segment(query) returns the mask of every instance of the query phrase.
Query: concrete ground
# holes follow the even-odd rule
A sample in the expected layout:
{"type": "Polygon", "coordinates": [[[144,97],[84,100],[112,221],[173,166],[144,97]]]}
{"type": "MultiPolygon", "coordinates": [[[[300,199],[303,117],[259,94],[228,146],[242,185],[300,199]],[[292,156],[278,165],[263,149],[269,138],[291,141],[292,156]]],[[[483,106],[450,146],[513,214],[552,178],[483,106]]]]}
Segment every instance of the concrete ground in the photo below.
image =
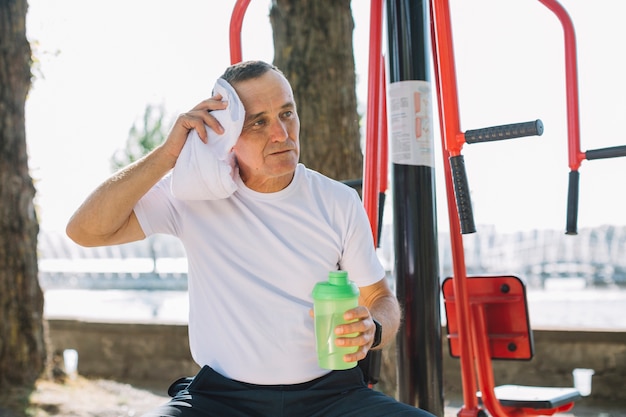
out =
{"type": "MultiPolygon", "coordinates": [[[[626,407],[617,405],[603,405],[593,404],[587,405],[579,403],[575,405],[573,409],[565,413],[555,414],[555,416],[564,417],[626,417],[626,407]]],[[[445,417],[456,417],[462,405],[462,401],[447,401],[445,408],[445,417]]]]}

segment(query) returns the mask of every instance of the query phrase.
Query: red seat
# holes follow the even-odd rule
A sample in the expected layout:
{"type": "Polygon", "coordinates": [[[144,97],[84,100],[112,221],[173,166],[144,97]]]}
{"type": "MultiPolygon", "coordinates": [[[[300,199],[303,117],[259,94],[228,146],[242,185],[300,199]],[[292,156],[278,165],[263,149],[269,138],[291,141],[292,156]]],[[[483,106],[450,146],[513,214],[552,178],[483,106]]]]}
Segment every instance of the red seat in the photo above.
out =
{"type": "MultiPolygon", "coordinates": [[[[579,392],[574,388],[522,386],[518,385],[505,385],[494,387],[491,359],[528,360],[533,359],[534,345],[528,315],[525,284],[516,276],[481,276],[479,277],[467,277],[467,295],[472,315],[473,349],[477,365],[480,388],[486,395],[478,391],[477,396],[488,403],[492,397],[497,399],[497,405],[489,404],[487,408],[497,407],[508,415],[550,415],[571,409],[575,401],[581,397],[579,392]]],[[[450,354],[455,357],[460,357],[459,328],[453,278],[446,278],[442,286],[447,323],[448,338],[450,354]]]]}

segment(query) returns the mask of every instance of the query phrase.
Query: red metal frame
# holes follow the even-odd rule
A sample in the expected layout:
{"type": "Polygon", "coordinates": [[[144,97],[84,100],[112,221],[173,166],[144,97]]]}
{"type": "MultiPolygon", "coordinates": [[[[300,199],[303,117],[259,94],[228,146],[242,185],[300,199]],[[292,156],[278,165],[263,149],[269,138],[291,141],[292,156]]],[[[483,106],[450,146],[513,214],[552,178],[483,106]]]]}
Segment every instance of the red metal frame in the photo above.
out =
{"type": "MultiPolygon", "coordinates": [[[[533,343],[527,311],[526,302],[525,286],[519,278],[512,276],[488,276],[484,277],[470,277],[467,281],[469,296],[469,301],[472,309],[481,308],[487,316],[484,325],[487,330],[488,343],[491,359],[506,359],[529,360],[533,357],[533,343]]],[[[458,326],[456,310],[456,300],[452,278],[447,278],[442,285],[442,290],[446,307],[446,312],[450,352],[451,356],[460,357],[458,338],[458,326]]]]}
{"type": "Polygon", "coordinates": [[[458,212],[455,200],[454,187],[450,165],[447,161],[452,156],[459,155],[464,141],[456,138],[461,137],[456,78],[450,14],[448,1],[444,0],[430,2],[431,14],[431,27],[433,47],[433,61],[440,119],[440,126],[442,137],[442,151],[444,159],[444,171],[450,232],[455,295],[457,293],[457,321],[459,328],[458,335],[461,354],[460,361],[463,392],[463,405],[458,414],[461,417],[477,416],[481,410],[478,404],[476,378],[476,367],[474,359],[473,327],[466,280],[466,270],[463,244],[458,212]]]}
{"type": "Polygon", "coordinates": [[[241,31],[244,17],[249,4],[251,0],[237,0],[232,13],[229,30],[230,56],[231,64],[235,64],[242,61],[242,52],[241,31]]]}
{"type": "Polygon", "coordinates": [[[581,151],[580,134],[579,109],[576,38],[573,23],[567,11],[555,0],[538,0],[557,16],[563,28],[564,33],[567,113],[568,143],[568,163],[570,170],[568,192],[568,198],[566,234],[577,235],[578,196],[579,176],[578,170],[583,160],[612,158],[626,155],[626,146],[619,146],[585,151],[581,151]]]}
{"type": "Polygon", "coordinates": [[[386,157],[383,163],[381,156],[383,154],[382,149],[386,149],[386,141],[383,141],[383,135],[386,130],[386,119],[382,119],[381,108],[384,104],[385,91],[384,86],[384,72],[382,50],[383,0],[371,0],[370,17],[369,57],[368,66],[368,85],[365,156],[363,179],[363,203],[369,218],[375,245],[378,241],[379,212],[382,208],[378,207],[378,194],[381,187],[385,186],[386,178],[386,171],[381,173],[381,165],[386,165],[386,157]]]}
{"type": "Polygon", "coordinates": [[[566,10],[556,0],[538,0],[555,14],[561,22],[564,31],[565,53],[566,89],[567,103],[568,150],[568,160],[569,166],[572,171],[577,171],[582,162],[586,157],[585,153],[581,151],[580,138],[579,105],[577,64],[577,54],[575,30],[571,19],[566,10]]]}
{"type": "MultiPolygon", "coordinates": [[[[491,362],[493,352],[490,345],[485,304],[481,302],[471,301],[466,270],[462,235],[460,230],[459,215],[455,201],[454,187],[451,169],[448,161],[450,157],[460,155],[465,138],[460,128],[460,123],[452,31],[448,0],[432,0],[430,4],[432,18],[431,23],[435,76],[441,127],[445,180],[450,228],[453,268],[454,277],[452,282],[455,296],[455,315],[452,319],[458,328],[457,335],[458,339],[456,347],[460,353],[460,360],[463,391],[463,405],[458,415],[462,417],[478,416],[484,413],[478,402],[476,379],[480,388],[483,406],[494,416],[515,416],[548,415],[568,410],[572,407],[573,403],[546,410],[537,410],[525,408],[515,408],[502,406],[495,394],[495,384],[491,362]]],[[[570,147],[574,139],[578,139],[577,91],[570,86],[570,100],[568,109],[577,108],[575,113],[572,109],[570,147]]],[[[574,50],[574,62],[568,64],[568,77],[576,77],[575,54],[574,50]]],[[[569,155],[578,160],[577,168],[580,163],[578,153],[574,152],[569,155]]],[[[549,3],[556,8],[554,0],[538,0],[545,3],[549,3]]],[[[573,30],[567,36],[571,38],[573,30]]]]}

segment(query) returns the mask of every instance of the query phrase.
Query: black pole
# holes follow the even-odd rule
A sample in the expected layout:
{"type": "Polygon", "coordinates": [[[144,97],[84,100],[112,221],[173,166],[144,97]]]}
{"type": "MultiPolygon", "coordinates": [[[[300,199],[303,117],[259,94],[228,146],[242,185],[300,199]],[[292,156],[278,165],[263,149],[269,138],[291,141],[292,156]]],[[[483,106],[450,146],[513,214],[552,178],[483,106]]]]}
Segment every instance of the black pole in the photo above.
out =
{"type": "MultiPolygon", "coordinates": [[[[420,113],[430,113],[430,119],[413,120],[411,112],[397,114],[398,108],[420,96],[410,92],[409,99],[394,99],[394,90],[404,94],[403,89],[423,88],[422,94],[430,91],[429,80],[430,29],[428,0],[387,0],[389,106],[392,174],[396,292],[404,310],[404,321],[397,339],[399,400],[405,403],[418,406],[437,416],[444,416],[442,373],[442,352],[440,306],[440,290],[436,211],[434,162],[402,161],[418,141],[408,137],[403,128],[413,123],[415,134],[422,142],[418,153],[428,154],[429,145],[423,141],[433,127],[432,110],[426,112],[420,106],[420,113]],[[398,119],[408,115],[408,124],[398,123],[398,119]],[[419,130],[424,123],[430,123],[430,130],[419,130]],[[421,83],[404,82],[418,79],[421,83]]],[[[428,93],[428,98],[415,106],[433,102],[428,93]]],[[[431,132],[430,145],[431,153],[434,148],[431,132]]],[[[435,161],[432,154],[427,160],[435,161]]]]}

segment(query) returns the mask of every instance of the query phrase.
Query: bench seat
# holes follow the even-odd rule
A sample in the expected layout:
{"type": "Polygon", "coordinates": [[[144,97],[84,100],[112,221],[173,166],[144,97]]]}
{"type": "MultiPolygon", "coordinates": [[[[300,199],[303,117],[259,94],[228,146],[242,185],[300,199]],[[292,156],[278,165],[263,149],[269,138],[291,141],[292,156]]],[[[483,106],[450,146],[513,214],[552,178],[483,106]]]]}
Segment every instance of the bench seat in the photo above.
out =
{"type": "MultiPolygon", "coordinates": [[[[573,402],[582,397],[576,388],[545,387],[514,385],[504,385],[495,387],[494,392],[495,396],[503,406],[516,408],[545,409],[552,409],[560,407],[573,402]]],[[[481,397],[480,391],[477,395],[481,397]]]]}

